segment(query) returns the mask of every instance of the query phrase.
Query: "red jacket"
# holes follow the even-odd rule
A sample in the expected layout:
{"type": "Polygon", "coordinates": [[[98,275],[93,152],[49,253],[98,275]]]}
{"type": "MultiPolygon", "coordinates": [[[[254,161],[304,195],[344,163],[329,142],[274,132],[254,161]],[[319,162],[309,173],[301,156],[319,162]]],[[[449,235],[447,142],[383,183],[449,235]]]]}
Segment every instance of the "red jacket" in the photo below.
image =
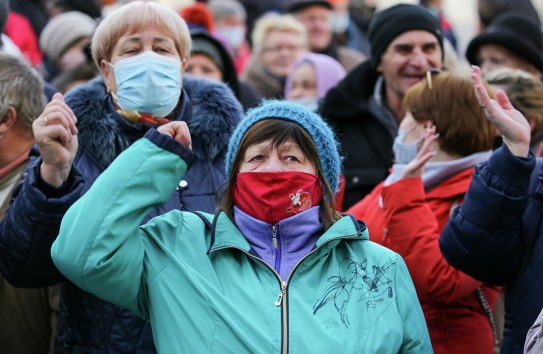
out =
{"type": "Polygon", "coordinates": [[[462,201],[471,180],[473,167],[445,180],[426,194],[421,178],[413,178],[403,179],[386,187],[381,183],[366,197],[347,211],[367,223],[371,240],[391,249],[400,254],[405,260],[415,285],[426,319],[432,343],[435,353],[460,353],[489,354],[493,353],[493,334],[489,319],[477,294],[477,287],[482,288],[492,310],[497,302],[499,288],[487,286],[448,265],[440,251],[438,243],[439,236],[455,206],[462,201]]]}

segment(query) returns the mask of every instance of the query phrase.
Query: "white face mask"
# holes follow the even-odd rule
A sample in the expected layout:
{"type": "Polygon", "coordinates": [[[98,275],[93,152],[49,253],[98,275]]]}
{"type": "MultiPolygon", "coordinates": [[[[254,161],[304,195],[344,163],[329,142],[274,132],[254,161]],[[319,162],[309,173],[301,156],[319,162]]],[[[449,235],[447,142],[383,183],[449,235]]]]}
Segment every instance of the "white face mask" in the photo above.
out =
{"type": "Polygon", "coordinates": [[[216,28],[215,32],[219,33],[219,34],[225,38],[229,45],[231,50],[237,50],[243,42],[245,38],[245,28],[241,26],[226,26],[224,27],[216,28]]]}
{"type": "Polygon", "coordinates": [[[347,29],[349,25],[350,21],[349,14],[347,13],[337,14],[339,13],[332,13],[331,16],[331,23],[332,31],[335,33],[344,33],[347,29]]]}
{"type": "Polygon", "coordinates": [[[295,98],[287,100],[290,102],[299,104],[303,106],[307,109],[313,112],[316,112],[318,108],[319,101],[317,97],[302,97],[298,98],[295,98]]]}

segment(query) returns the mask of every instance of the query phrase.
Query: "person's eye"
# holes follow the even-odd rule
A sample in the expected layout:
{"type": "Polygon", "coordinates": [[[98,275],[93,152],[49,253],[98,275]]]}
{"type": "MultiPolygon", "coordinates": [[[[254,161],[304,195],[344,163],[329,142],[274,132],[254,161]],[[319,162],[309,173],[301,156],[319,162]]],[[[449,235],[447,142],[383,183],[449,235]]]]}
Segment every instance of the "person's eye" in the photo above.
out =
{"type": "Polygon", "coordinates": [[[251,157],[250,157],[248,161],[251,162],[258,162],[264,160],[264,155],[260,155],[262,154],[258,155],[255,155],[251,157]]]}
{"type": "Polygon", "coordinates": [[[288,155],[290,156],[286,156],[285,159],[290,162],[300,162],[300,159],[297,157],[293,155],[288,155]]]}
{"type": "Polygon", "coordinates": [[[161,53],[170,53],[171,51],[171,50],[165,47],[159,47],[155,48],[155,51],[161,53]]]}
{"type": "Polygon", "coordinates": [[[433,43],[431,44],[427,44],[423,46],[423,50],[425,53],[429,53],[433,52],[437,50],[437,44],[433,43]]]}
{"type": "Polygon", "coordinates": [[[408,54],[412,52],[413,48],[412,46],[408,45],[397,45],[395,48],[396,52],[402,54],[408,54]]]}

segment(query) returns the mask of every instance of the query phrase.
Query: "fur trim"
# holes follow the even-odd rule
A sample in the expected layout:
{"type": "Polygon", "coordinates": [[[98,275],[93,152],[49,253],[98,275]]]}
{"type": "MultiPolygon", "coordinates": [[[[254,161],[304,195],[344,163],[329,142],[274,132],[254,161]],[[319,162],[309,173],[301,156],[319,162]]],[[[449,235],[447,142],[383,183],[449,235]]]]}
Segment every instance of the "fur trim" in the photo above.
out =
{"type": "MultiPolygon", "coordinates": [[[[188,122],[193,142],[194,154],[197,159],[213,159],[226,150],[229,138],[237,124],[243,117],[243,109],[231,91],[226,85],[205,80],[184,78],[183,83],[184,90],[190,98],[192,108],[190,113],[178,118],[188,122]]],[[[80,148],[98,161],[105,168],[124,150],[132,144],[131,139],[108,110],[107,105],[107,93],[103,79],[99,77],[70,91],[66,96],[65,101],[72,109],[78,119],[79,141],[80,148]]]]}

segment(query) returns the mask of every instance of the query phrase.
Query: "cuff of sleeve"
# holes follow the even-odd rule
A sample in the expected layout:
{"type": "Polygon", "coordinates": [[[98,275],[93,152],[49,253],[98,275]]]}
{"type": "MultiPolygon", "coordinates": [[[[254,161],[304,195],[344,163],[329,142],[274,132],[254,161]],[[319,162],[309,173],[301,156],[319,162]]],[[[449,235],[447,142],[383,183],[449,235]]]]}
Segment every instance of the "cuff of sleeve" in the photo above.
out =
{"type": "Polygon", "coordinates": [[[525,194],[528,187],[531,174],[535,166],[535,158],[531,151],[527,158],[514,156],[505,144],[504,144],[494,152],[489,159],[487,167],[491,177],[494,181],[489,181],[493,186],[494,182],[499,181],[503,188],[516,194],[525,194]]]}
{"type": "Polygon", "coordinates": [[[147,131],[144,137],[163,149],[180,156],[185,162],[189,168],[192,164],[194,159],[192,152],[185,148],[184,145],[169,136],[160,133],[154,128],[147,131]]]}

